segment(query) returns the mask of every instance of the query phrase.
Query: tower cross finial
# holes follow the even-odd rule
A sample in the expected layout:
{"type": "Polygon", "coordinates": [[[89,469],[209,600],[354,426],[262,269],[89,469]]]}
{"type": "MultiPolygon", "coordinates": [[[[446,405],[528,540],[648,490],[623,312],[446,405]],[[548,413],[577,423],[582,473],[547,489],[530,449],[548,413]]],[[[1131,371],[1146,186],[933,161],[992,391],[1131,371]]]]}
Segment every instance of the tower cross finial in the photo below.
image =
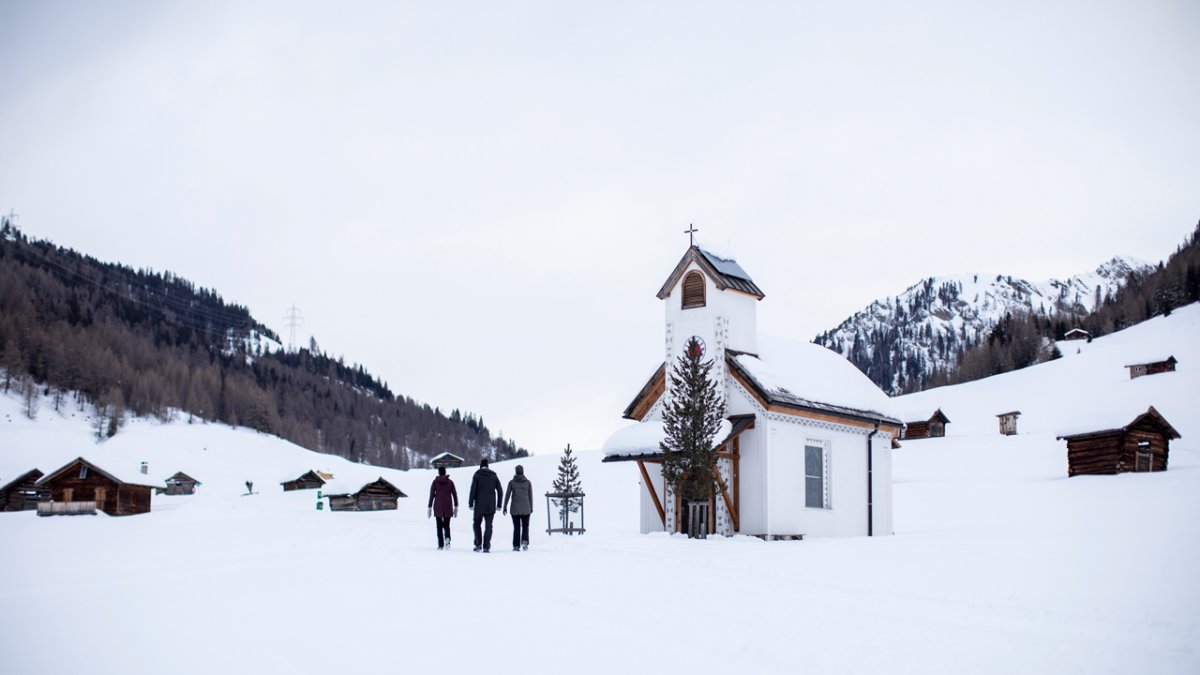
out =
{"type": "Polygon", "coordinates": [[[684,232],[689,234],[690,246],[694,247],[695,243],[694,238],[694,234],[699,230],[693,226],[695,224],[689,224],[689,229],[684,231],[684,232]]]}

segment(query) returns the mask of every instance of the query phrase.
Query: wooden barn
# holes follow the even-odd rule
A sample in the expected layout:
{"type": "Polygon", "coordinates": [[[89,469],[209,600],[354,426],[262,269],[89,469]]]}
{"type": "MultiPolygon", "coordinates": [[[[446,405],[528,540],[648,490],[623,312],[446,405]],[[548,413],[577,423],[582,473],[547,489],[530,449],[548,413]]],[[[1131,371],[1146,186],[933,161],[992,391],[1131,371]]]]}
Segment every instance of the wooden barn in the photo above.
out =
{"type": "Polygon", "coordinates": [[[157,488],[157,494],[164,494],[169,496],[180,495],[191,495],[195,493],[196,486],[201,484],[199,481],[182,472],[178,472],[165,481],[165,488],[157,488]]]}
{"type": "Polygon", "coordinates": [[[1129,370],[1130,379],[1135,379],[1142,376],[1158,374],[1166,372],[1172,372],[1176,370],[1177,361],[1174,356],[1170,356],[1165,360],[1143,363],[1125,365],[1129,370]]]}
{"type": "Polygon", "coordinates": [[[355,493],[331,494],[327,495],[331,511],[363,511],[394,510],[398,509],[398,498],[407,498],[405,494],[389,482],[381,478],[367,484],[355,493]]]}
{"type": "Polygon", "coordinates": [[[81,457],[39,480],[38,486],[49,489],[52,504],[65,504],[85,502],[95,502],[96,508],[111,516],[131,515],[150,512],[152,492],[157,486],[147,479],[143,482],[137,473],[122,479],[81,457]]]}
{"type": "Polygon", "coordinates": [[[304,490],[321,488],[327,482],[316,471],[310,470],[294,479],[281,482],[284,491],[304,490]]]}
{"type": "Polygon", "coordinates": [[[37,469],[33,469],[19,476],[0,488],[0,512],[12,511],[36,510],[37,503],[50,500],[50,494],[48,489],[37,485],[38,480],[43,477],[43,473],[37,469]]]}
{"type": "Polygon", "coordinates": [[[1068,341],[1081,340],[1091,340],[1091,334],[1086,330],[1078,328],[1074,328],[1064,334],[1063,339],[1068,341]]]}
{"type": "Polygon", "coordinates": [[[939,408],[926,420],[906,422],[906,427],[902,432],[901,439],[907,440],[912,439],[932,438],[945,436],[945,427],[950,421],[939,408]]]}
{"type": "Polygon", "coordinates": [[[1180,438],[1180,434],[1152,406],[1124,427],[1112,429],[1057,437],[1067,442],[1069,468],[1068,476],[1084,474],[1113,474],[1125,472],[1163,471],[1168,469],[1169,441],[1180,438]]]}
{"type": "Polygon", "coordinates": [[[430,459],[430,463],[433,468],[457,468],[462,466],[465,462],[464,458],[460,457],[449,452],[444,452],[430,459]]]}
{"type": "Polygon", "coordinates": [[[1004,413],[998,414],[999,422],[999,430],[1002,435],[1017,435],[1017,418],[1021,415],[1021,411],[1011,411],[1004,413]]]}

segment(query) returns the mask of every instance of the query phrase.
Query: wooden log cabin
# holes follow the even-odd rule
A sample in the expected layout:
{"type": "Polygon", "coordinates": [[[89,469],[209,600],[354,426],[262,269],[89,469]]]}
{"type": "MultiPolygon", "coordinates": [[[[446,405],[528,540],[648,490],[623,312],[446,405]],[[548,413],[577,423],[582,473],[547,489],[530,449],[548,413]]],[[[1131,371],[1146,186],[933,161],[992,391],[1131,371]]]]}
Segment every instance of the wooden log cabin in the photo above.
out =
{"type": "Polygon", "coordinates": [[[1114,474],[1126,472],[1165,471],[1168,467],[1169,441],[1180,438],[1180,434],[1152,406],[1124,427],[1099,431],[1061,436],[1057,440],[1066,440],[1068,453],[1068,476],[1084,474],[1114,474]]]}
{"type": "Polygon", "coordinates": [[[111,516],[131,515],[151,512],[151,494],[157,486],[148,479],[136,478],[137,473],[125,478],[121,478],[89,461],[80,457],[41,479],[38,485],[49,490],[52,504],[68,504],[82,502],[95,502],[96,508],[111,516]]]}
{"type": "Polygon", "coordinates": [[[381,477],[375,481],[367,484],[354,493],[331,494],[327,495],[331,511],[363,511],[396,510],[398,506],[398,499],[408,497],[404,493],[389,482],[381,477]]]}
{"type": "Polygon", "coordinates": [[[1078,328],[1074,328],[1064,334],[1063,339],[1068,341],[1083,340],[1091,340],[1091,334],[1086,330],[1078,328]]]}
{"type": "Polygon", "coordinates": [[[48,488],[37,485],[38,480],[44,475],[39,469],[33,469],[18,476],[0,488],[0,512],[12,512],[28,510],[36,510],[39,502],[49,501],[50,495],[48,488]]]}
{"type": "Polygon", "coordinates": [[[165,487],[157,489],[157,494],[164,494],[169,496],[180,495],[191,495],[195,493],[196,486],[202,483],[183,472],[178,472],[165,480],[165,487]]]}
{"type": "Polygon", "coordinates": [[[945,427],[950,421],[939,407],[928,420],[906,422],[906,428],[902,431],[901,438],[905,440],[941,437],[945,437],[945,427]]]}
{"type": "Polygon", "coordinates": [[[325,485],[326,480],[313,470],[309,470],[298,477],[294,479],[281,482],[284,491],[318,489],[325,485]]]}
{"type": "Polygon", "coordinates": [[[1135,379],[1143,376],[1175,371],[1177,362],[1174,356],[1170,356],[1165,360],[1143,363],[1125,365],[1129,370],[1130,379],[1135,379]]]}

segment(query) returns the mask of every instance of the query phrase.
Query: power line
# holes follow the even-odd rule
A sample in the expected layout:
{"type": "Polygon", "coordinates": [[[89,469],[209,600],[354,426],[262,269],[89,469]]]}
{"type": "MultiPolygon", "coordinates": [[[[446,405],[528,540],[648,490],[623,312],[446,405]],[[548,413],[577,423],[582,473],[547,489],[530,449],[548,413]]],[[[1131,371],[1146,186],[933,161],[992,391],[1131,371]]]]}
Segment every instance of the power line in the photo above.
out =
{"type": "Polygon", "coordinates": [[[288,351],[292,352],[296,352],[295,341],[296,329],[305,322],[300,313],[299,309],[293,304],[287,311],[284,317],[284,322],[289,331],[289,336],[288,351]]]}
{"type": "MultiPolygon", "coordinates": [[[[253,320],[244,310],[230,309],[225,311],[208,309],[192,301],[155,292],[145,284],[137,283],[121,266],[107,265],[107,273],[122,278],[113,284],[116,288],[83,274],[78,270],[71,270],[51,259],[50,254],[58,255],[52,246],[35,259],[18,244],[8,250],[28,263],[40,267],[70,283],[83,283],[159,314],[164,318],[202,333],[212,329],[214,324],[227,327],[254,328],[253,320]],[[133,294],[134,287],[155,300],[153,304],[133,294]],[[165,310],[173,311],[174,316],[167,317],[165,310]],[[202,324],[191,318],[193,316],[206,322],[202,324]]],[[[189,291],[195,295],[202,295],[193,289],[189,291]]],[[[36,249],[37,245],[28,245],[36,249]]],[[[218,301],[220,297],[213,293],[218,301]]]]}

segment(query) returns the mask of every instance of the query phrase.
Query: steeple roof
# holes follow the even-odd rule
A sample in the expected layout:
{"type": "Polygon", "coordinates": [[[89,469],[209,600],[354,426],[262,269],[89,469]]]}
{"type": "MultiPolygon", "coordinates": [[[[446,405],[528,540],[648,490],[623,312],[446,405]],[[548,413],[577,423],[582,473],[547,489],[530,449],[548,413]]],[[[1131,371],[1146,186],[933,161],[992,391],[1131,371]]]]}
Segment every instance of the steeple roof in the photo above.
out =
{"type": "Polygon", "coordinates": [[[752,296],[760,300],[764,297],[764,294],[740,265],[731,258],[726,258],[706,250],[697,245],[692,245],[682,258],[657,295],[658,299],[665,299],[679,282],[689,265],[693,262],[711,278],[719,290],[732,289],[752,296]]]}

